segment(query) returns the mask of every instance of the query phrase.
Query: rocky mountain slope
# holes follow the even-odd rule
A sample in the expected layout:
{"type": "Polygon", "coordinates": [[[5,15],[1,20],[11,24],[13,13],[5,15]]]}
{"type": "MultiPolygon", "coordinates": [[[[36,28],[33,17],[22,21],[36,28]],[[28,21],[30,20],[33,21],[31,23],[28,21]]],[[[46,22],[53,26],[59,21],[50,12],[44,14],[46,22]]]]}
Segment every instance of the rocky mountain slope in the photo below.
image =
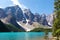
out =
{"type": "Polygon", "coordinates": [[[44,14],[40,15],[36,13],[37,14],[33,14],[30,10],[31,9],[24,9],[24,11],[22,11],[20,7],[17,5],[15,6],[7,7],[4,9],[0,8],[0,19],[3,23],[8,24],[10,23],[18,28],[22,30],[26,30],[29,31],[35,28],[39,27],[40,23],[41,24],[45,26],[46,25],[47,26],[52,26],[53,19],[53,15],[49,16],[47,16],[44,14]],[[51,19],[52,19],[52,20],[51,21],[51,19]],[[50,24],[51,24],[52,25],[50,25],[50,24]],[[30,30],[28,30],[28,29],[29,29],[30,30]]]}

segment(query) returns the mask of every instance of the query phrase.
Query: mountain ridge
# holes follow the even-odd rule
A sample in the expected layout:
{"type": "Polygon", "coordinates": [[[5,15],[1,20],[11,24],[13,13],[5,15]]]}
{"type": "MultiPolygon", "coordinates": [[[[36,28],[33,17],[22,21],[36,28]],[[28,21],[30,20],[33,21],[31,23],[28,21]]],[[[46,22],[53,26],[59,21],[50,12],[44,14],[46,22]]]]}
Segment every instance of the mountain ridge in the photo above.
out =
{"type": "MultiPolygon", "coordinates": [[[[53,22],[53,18],[51,16],[47,16],[44,14],[43,15],[39,15],[39,14],[34,14],[30,11],[30,9],[25,9],[24,12],[21,10],[21,8],[17,5],[16,6],[10,6],[10,7],[7,7],[5,9],[0,8],[0,19],[3,23],[7,23],[7,24],[10,23],[19,28],[24,30],[24,28],[23,28],[24,26],[22,27],[17,22],[20,22],[21,25],[21,22],[22,22],[22,24],[26,25],[27,28],[30,25],[30,29],[32,24],[32,28],[34,27],[35,28],[36,24],[34,24],[34,21],[35,23],[38,23],[37,27],[40,24],[44,25],[44,26],[47,25],[47,26],[52,26],[52,25],[49,25],[50,22],[52,21],[53,22]],[[48,18],[52,18],[52,20],[48,20],[48,18]],[[33,23],[35,26],[33,26],[33,23]]],[[[52,15],[53,16],[53,15],[52,15]]],[[[52,24],[52,23],[51,23],[52,24]]]]}

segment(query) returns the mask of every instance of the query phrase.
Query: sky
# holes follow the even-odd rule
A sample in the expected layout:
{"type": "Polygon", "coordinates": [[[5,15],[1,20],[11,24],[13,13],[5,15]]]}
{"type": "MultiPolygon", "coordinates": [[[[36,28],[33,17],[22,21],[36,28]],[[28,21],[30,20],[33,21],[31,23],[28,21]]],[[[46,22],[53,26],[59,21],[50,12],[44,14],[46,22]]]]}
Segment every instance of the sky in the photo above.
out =
{"type": "Polygon", "coordinates": [[[32,13],[35,13],[44,14],[42,13],[47,14],[52,14],[54,10],[54,0],[0,0],[0,8],[4,8],[10,6],[19,5],[19,8],[20,6],[22,10],[25,8],[30,9],[32,13]]]}

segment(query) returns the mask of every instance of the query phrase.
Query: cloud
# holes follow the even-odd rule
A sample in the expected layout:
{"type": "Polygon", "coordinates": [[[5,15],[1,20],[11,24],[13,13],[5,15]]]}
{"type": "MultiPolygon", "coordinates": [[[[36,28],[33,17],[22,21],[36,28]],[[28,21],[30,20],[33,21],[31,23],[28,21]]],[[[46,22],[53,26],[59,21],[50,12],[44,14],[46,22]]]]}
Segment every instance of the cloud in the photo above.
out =
{"type": "Polygon", "coordinates": [[[19,7],[23,10],[24,9],[28,9],[25,5],[21,4],[18,0],[10,0],[12,1],[14,5],[19,5],[19,7]]]}
{"type": "Polygon", "coordinates": [[[0,8],[2,8],[1,5],[0,8]]]}
{"type": "Polygon", "coordinates": [[[3,8],[1,5],[0,8],[3,8]]]}

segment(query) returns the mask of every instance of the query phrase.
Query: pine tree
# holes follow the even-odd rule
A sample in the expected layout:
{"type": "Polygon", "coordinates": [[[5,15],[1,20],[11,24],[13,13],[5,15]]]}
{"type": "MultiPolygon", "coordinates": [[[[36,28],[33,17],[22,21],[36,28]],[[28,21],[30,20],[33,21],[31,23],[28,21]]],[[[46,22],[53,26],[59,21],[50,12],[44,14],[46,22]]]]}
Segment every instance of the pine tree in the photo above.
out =
{"type": "Polygon", "coordinates": [[[54,17],[53,28],[53,36],[56,36],[57,38],[57,40],[59,40],[60,32],[60,0],[55,0],[54,5],[55,10],[54,13],[55,13],[54,17]]]}

